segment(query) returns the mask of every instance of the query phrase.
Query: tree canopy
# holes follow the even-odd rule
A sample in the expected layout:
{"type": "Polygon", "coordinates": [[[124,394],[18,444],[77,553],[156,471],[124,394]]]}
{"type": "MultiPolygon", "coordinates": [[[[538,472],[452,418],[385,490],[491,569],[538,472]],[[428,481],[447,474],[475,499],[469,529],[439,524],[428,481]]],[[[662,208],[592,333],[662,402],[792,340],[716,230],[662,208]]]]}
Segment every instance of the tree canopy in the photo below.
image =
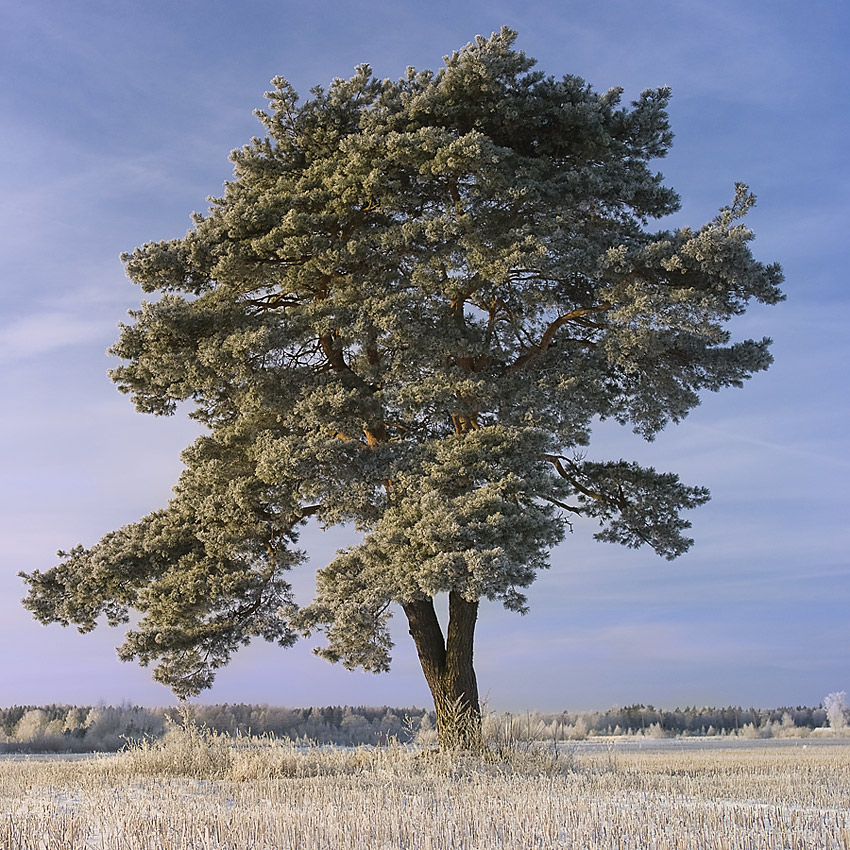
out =
{"type": "Polygon", "coordinates": [[[617,88],[599,94],[578,76],[546,77],[514,44],[516,33],[505,29],[453,53],[438,72],[409,70],[401,80],[378,80],[366,64],[302,101],[283,78],[274,79],[267,112],[257,112],[266,133],[232,154],[234,177],[184,238],[146,244],[123,257],[129,278],[154,297],[132,313],[111,353],[123,361],[110,376],[143,413],[172,414],[182,401],[208,430],[182,454],[185,467],[168,506],[86,548],[74,548],[52,569],[27,575],[27,605],[39,620],[92,629],[102,614],[114,625],[140,613],[118,654],[155,667],[154,676],[181,696],[199,693],[238,647],[256,636],[288,646],[299,632],[322,629],[328,641],[320,654],[351,667],[387,670],[392,645],[386,625],[396,603],[406,614],[434,697],[455,661],[468,671],[445,692],[477,706],[472,660],[472,629],[481,597],[524,612],[528,588],[573,516],[598,519],[598,539],[676,557],[691,544],[681,512],[707,501],[707,490],[629,461],[591,462],[585,458],[595,420],[614,419],[648,439],[698,405],[701,391],[737,385],[770,364],[769,339],[733,342],[727,324],[753,301],[779,302],[781,271],[753,259],[743,218],[755,200],[740,183],[730,205],[700,229],[650,230],[648,223],[678,210],[678,196],[649,165],[671,146],[666,89],[648,90],[626,107],[617,88]],[[364,536],[318,571],[316,599],[297,609],[285,575],[304,558],[296,547],[299,527],[311,516],[324,525],[353,524],[364,536]],[[447,635],[434,635],[433,598],[448,592],[453,611],[447,635]]]}

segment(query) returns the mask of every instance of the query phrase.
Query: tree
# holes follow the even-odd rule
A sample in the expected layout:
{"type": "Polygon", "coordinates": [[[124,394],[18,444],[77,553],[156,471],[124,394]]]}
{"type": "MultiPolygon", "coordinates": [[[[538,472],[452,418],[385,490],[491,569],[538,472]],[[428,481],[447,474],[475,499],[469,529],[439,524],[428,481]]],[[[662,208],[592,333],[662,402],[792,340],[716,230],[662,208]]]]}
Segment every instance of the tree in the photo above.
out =
{"type": "Polygon", "coordinates": [[[752,301],[779,302],[780,269],[754,260],[741,218],[755,201],[741,184],[732,203],[702,229],[649,232],[648,221],[676,211],[679,198],[648,165],[670,147],[666,89],[647,91],[625,108],[618,88],[599,95],[579,77],[549,78],[513,46],[516,34],[507,29],[453,53],[437,73],[410,69],[401,81],[376,80],[366,65],[302,103],[285,79],[274,79],[269,112],[258,112],[267,134],[233,153],[234,178],[184,238],[145,245],[123,257],[129,278],[156,297],[132,313],[111,353],[124,360],[110,375],[141,412],[165,415],[187,400],[208,431],[183,453],[185,467],[168,506],[86,548],[74,547],[53,569],[29,574],[26,604],[38,620],[92,629],[103,614],[111,625],[127,622],[131,608],[141,614],[118,653],[122,659],[156,664],[154,677],[183,697],[205,689],[239,646],[258,636],[288,647],[299,634],[321,629],[328,641],[318,654],[349,667],[383,672],[390,664],[389,616],[397,605],[405,615],[434,701],[441,745],[473,746],[481,723],[472,642],[481,598],[524,613],[528,587],[575,516],[599,520],[597,538],[676,557],[691,545],[682,511],[706,502],[708,491],[629,461],[591,462],[585,457],[595,419],[615,419],[649,440],[699,403],[699,391],[738,385],[770,364],[769,340],[732,342],[726,324],[752,301]],[[318,571],[316,598],[299,611],[284,576],[303,559],[295,545],[300,527],[312,516],[325,526],[352,523],[364,536],[318,571]],[[449,620],[444,635],[433,606],[437,594],[448,594],[449,620]]]}
{"type": "Polygon", "coordinates": [[[824,707],[826,711],[830,728],[837,731],[845,730],[846,724],[845,710],[846,708],[846,691],[831,692],[824,698],[824,707]]]}

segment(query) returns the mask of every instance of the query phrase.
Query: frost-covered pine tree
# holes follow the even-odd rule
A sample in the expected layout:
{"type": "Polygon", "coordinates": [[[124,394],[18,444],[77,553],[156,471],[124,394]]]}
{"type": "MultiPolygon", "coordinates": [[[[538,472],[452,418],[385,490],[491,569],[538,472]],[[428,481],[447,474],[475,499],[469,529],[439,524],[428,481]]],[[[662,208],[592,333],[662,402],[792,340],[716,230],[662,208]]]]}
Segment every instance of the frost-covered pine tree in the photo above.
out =
{"type": "Polygon", "coordinates": [[[626,460],[585,461],[594,419],[616,419],[649,439],[698,404],[700,392],[738,385],[771,362],[767,340],[731,343],[726,323],[754,301],[780,301],[780,269],[754,261],[742,217],[754,203],[745,186],[738,186],[733,202],[702,228],[653,231],[646,224],[678,209],[678,198],[649,166],[671,146],[666,89],[648,91],[625,107],[618,88],[599,94],[578,77],[549,78],[513,46],[516,34],[507,29],[453,53],[438,72],[409,70],[401,81],[376,80],[366,65],[301,102],[286,80],[274,79],[269,111],[258,113],[267,133],[233,154],[235,177],[184,238],[145,245],[125,257],[128,276],[153,298],[132,315],[111,352],[124,361],[110,375],[141,412],[165,415],[187,400],[207,430],[183,455],[186,467],[167,506],[87,547],[73,548],[53,569],[24,576],[30,587],[25,603],[39,620],[92,629],[102,614],[112,626],[140,613],[118,654],[155,667],[154,677],[184,697],[205,689],[239,646],[258,636],[288,647],[300,632],[324,631],[324,658],[375,672],[389,668],[391,644],[386,621],[395,612],[405,616],[436,706],[441,745],[472,746],[481,728],[472,641],[480,599],[524,612],[528,588],[572,517],[597,518],[600,539],[676,557],[690,546],[681,512],[707,501],[707,490],[626,460]],[[299,527],[312,516],[325,526],[352,523],[363,537],[318,571],[315,600],[297,610],[285,576],[303,557],[295,547],[299,527]],[[433,606],[437,594],[448,595],[449,624],[444,634],[433,606]]]}

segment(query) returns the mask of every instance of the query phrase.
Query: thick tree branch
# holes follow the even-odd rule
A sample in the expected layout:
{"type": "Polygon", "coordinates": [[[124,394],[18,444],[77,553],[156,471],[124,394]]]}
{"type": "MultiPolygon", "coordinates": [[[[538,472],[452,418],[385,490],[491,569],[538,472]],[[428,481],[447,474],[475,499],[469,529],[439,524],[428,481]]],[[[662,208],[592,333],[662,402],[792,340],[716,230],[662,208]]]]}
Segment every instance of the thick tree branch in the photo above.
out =
{"type": "Polygon", "coordinates": [[[602,494],[594,491],[587,488],[579,482],[574,474],[569,474],[563,466],[563,461],[572,466],[574,466],[570,460],[561,456],[546,454],[543,458],[552,463],[559,475],[570,483],[578,491],[589,498],[597,500],[604,500],[606,497],[602,494]]]}
{"type": "Polygon", "coordinates": [[[613,305],[606,301],[594,307],[580,308],[560,316],[549,324],[539,342],[535,344],[508,367],[505,374],[511,374],[521,369],[550,347],[558,330],[569,322],[579,322],[589,315],[600,313],[609,310],[613,305]]]}

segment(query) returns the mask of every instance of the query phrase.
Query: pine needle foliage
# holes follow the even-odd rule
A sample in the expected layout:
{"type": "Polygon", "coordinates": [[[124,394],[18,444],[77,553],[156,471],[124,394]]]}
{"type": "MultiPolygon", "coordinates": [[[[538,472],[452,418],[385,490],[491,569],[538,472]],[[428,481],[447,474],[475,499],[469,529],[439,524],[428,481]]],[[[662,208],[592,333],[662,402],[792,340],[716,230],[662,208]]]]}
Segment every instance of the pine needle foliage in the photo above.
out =
{"type": "Polygon", "coordinates": [[[459,735],[460,746],[473,745],[480,714],[471,652],[479,600],[492,600],[524,613],[528,588],[574,517],[598,521],[597,539],[677,557],[691,545],[682,511],[704,504],[709,493],[670,474],[621,459],[587,461],[593,422],[611,418],[648,439],[698,405],[701,392],[739,385],[771,363],[768,339],[733,342],[726,324],[753,302],[779,302],[780,269],[754,260],[743,218],[755,201],[745,185],[737,185],[732,203],[701,228],[653,231],[648,223],[678,210],[678,196],[649,165],[671,146],[666,89],[647,90],[628,106],[617,88],[599,94],[578,76],[545,76],[515,44],[516,32],[505,29],[447,56],[438,72],[410,70],[399,80],[377,80],[366,64],[302,101],[286,80],[277,77],[260,118],[266,133],[232,154],[234,177],[184,238],[145,244],[123,257],[129,277],[151,298],[134,311],[111,352],[123,361],[110,376],[141,412],[168,416],[183,402],[208,430],[182,454],[186,467],[167,506],[87,547],[63,552],[58,566],[24,576],[30,588],[25,604],[39,620],[91,630],[102,616],[114,626],[139,613],[118,654],[155,667],[153,676],[183,698],[208,687],[236,650],[256,637],[288,647],[300,633],[322,630],[327,640],[319,654],[350,667],[384,672],[390,665],[389,616],[404,611],[437,708],[442,743],[459,740],[451,707],[461,705],[470,734],[459,735]],[[304,559],[297,546],[299,528],[312,516],[325,526],[350,523],[364,536],[318,571],[316,598],[299,610],[286,575],[304,559]],[[434,596],[448,593],[451,617],[444,635],[434,612],[434,596]]]}

